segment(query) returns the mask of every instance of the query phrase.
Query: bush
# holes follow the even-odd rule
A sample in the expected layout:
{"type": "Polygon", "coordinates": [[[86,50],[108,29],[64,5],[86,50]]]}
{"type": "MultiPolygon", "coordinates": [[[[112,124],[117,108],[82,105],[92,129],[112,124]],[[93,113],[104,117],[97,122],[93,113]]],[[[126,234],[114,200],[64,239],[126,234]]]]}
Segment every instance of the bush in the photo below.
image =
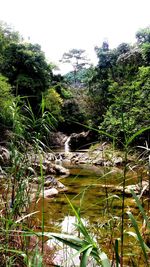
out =
{"type": "Polygon", "coordinates": [[[12,113],[10,107],[12,104],[14,100],[14,97],[11,92],[11,87],[6,78],[0,74],[0,127],[3,128],[7,127],[12,125],[12,113]]]}

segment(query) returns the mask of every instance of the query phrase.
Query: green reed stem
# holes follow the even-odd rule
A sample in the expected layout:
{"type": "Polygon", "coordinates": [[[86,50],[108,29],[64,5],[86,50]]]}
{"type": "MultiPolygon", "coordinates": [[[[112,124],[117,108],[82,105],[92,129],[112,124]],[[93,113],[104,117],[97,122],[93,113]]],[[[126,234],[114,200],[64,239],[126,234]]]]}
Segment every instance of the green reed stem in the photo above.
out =
{"type": "Polygon", "coordinates": [[[44,178],[42,164],[42,160],[40,160],[40,173],[42,181],[42,226],[41,224],[42,232],[42,256],[44,252],[44,178]]]}

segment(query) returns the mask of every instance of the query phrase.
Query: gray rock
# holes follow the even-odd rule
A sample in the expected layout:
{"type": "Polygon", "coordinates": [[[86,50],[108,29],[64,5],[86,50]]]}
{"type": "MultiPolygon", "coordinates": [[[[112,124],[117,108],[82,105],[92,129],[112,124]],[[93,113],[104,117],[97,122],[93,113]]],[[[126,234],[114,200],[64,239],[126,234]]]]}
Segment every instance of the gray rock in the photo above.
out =
{"type": "Polygon", "coordinates": [[[60,132],[51,132],[48,137],[48,140],[51,145],[51,146],[56,147],[60,147],[64,146],[65,142],[67,138],[67,137],[64,133],[60,132]]]}
{"type": "Polygon", "coordinates": [[[142,183],[139,183],[134,185],[130,185],[126,186],[125,191],[126,194],[131,194],[131,191],[129,190],[132,190],[141,197],[143,195],[147,195],[149,192],[149,182],[147,181],[142,181],[142,183]]]}
{"type": "Polygon", "coordinates": [[[122,157],[116,157],[112,158],[113,165],[116,166],[121,166],[123,162],[123,161],[122,157]]]}
{"type": "MultiPolygon", "coordinates": [[[[55,188],[52,188],[44,190],[44,198],[49,198],[54,196],[58,194],[58,190],[55,188]]],[[[43,193],[41,191],[40,196],[41,197],[43,197],[43,193]]]]}
{"type": "Polygon", "coordinates": [[[84,131],[80,133],[75,133],[71,134],[69,142],[69,146],[73,149],[78,149],[84,146],[84,148],[87,147],[89,147],[89,145],[93,140],[94,142],[95,138],[94,133],[89,131],[85,132],[84,131]]]}
{"type": "Polygon", "coordinates": [[[4,148],[6,147],[0,146],[0,162],[3,164],[7,164],[9,162],[10,158],[10,151],[9,153],[8,149],[4,148]]]}
{"type": "Polygon", "coordinates": [[[69,170],[60,165],[54,164],[53,165],[53,169],[55,170],[56,174],[61,175],[69,175],[70,174],[69,170]]]}

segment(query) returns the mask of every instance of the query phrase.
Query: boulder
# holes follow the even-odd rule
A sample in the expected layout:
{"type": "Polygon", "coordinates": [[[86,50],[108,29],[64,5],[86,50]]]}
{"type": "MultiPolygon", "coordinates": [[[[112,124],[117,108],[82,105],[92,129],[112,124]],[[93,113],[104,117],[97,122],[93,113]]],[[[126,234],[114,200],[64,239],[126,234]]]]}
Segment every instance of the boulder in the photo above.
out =
{"type": "MultiPolygon", "coordinates": [[[[37,174],[40,174],[42,168],[44,174],[47,175],[52,174],[65,175],[69,175],[69,170],[61,166],[61,165],[54,163],[56,160],[56,156],[52,153],[47,153],[49,154],[43,153],[45,154],[37,155],[29,155],[28,159],[30,166],[31,169],[34,169],[37,174]]],[[[57,162],[58,163],[58,159],[57,162]]]]}
{"type": "MultiPolygon", "coordinates": [[[[66,187],[59,181],[54,177],[49,175],[45,177],[44,182],[44,198],[51,197],[55,196],[56,195],[60,192],[63,192],[67,190],[67,187],[66,187]]],[[[32,180],[35,182],[39,184],[43,183],[42,182],[42,179],[41,179],[37,177],[36,177],[32,180]]],[[[43,193],[41,192],[39,196],[42,197],[43,197],[43,193]]]]}
{"type": "Polygon", "coordinates": [[[69,175],[70,174],[69,170],[60,165],[56,164],[52,164],[51,167],[52,169],[53,167],[53,172],[54,170],[55,174],[60,175],[69,175]]]}
{"type": "Polygon", "coordinates": [[[65,142],[67,139],[67,137],[64,133],[60,132],[52,132],[49,134],[48,141],[51,145],[51,147],[63,147],[65,143],[65,142]]]}
{"type": "Polygon", "coordinates": [[[69,145],[72,150],[76,150],[81,148],[85,148],[89,147],[90,143],[93,141],[95,141],[95,137],[93,133],[94,132],[89,131],[85,132],[84,131],[80,133],[72,133],[70,137],[69,144],[69,145]]]}
{"type": "Polygon", "coordinates": [[[48,175],[50,176],[45,177],[44,187],[52,188],[52,187],[62,190],[60,189],[64,189],[65,191],[66,188],[62,183],[52,176],[48,175]]]}
{"type": "MultiPolygon", "coordinates": [[[[50,198],[58,194],[58,190],[55,188],[51,188],[49,189],[44,189],[44,198],[50,198]]],[[[40,197],[43,197],[43,192],[41,192],[40,195],[40,197]]]]}

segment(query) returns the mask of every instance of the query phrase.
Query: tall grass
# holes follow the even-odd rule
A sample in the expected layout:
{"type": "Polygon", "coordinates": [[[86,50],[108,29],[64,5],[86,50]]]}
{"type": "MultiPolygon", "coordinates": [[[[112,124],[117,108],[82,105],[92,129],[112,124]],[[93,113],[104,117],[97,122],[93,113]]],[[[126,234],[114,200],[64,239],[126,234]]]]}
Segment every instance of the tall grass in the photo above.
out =
{"type": "MultiPolygon", "coordinates": [[[[5,166],[6,177],[4,181],[4,187],[1,198],[2,200],[0,207],[1,211],[0,216],[0,243],[1,241],[0,250],[1,262],[0,266],[43,266],[43,257],[45,244],[44,235],[42,235],[42,240],[34,235],[34,226],[32,217],[35,216],[35,212],[31,212],[32,190],[32,172],[28,158],[28,148],[32,149],[32,153],[39,153],[39,158],[41,150],[44,145],[40,139],[44,132],[43,129],[47,132],[49,131],[51,126],[50,121],[50,117],[48,113],[44,111],[44,104],[41,108],[41,117],[36,118],[30,105],[25,106],[19,97],[12,103],[10,107],[12,118],[12,127],[11,140],[9,140],[7,145],[9,149],[10,155],[9,164],[5,166]],[[33,237],[24,235],[24,232],[33,232],[33,237]]],[[[42,162],[41,160],[40,169],[41,190],[44,192],[44,177],[42,167],[42,162]]],[[[42,201],[42,221],[41,225],[42,233],[44,233],[44,201],[42,201]]],[[[38,194],[35,199],[38,200],[38,194]]],[[[50,248],[49,253],[50,255],[50,248]]]]}
{"type": "MultiPolygon", "coordinates": [[[[115,219],[112,214],[112,223],[109,230],[111,242],[111,255],[107,255],[103,248],[96,242],[94,237],[84,224],[80,214],[69,199],[67,199],[77,220],[75,226],[79,234],[78,236],[72,235],[45,232],[44,217],[44,176],[42,166],[42,158],[40,161],[40,175],[42,195],[42,208],[41,233],[36,232],[32,218],[36,214],[30,211],[32,190],[30,181],[32,178],[29,169],[27,158],[27,142],[31,137],[32,148],[35,152],[40,154],[41,149],[44,145],[40,138],[42,137],[44,131],[49,132],[52,126],[49,115],[44,109],[44,104],[42,101],[41,112],[41,117],[37,119],[30,105],[23,108],[19,101],[14,103],[11,107],[13,122],[13,138],[9,144],[10,154],[10,164],[6,168],[7,175],[8,179],[5,183],[5,190],[2,196],[3,203],[1,205],[0,228],[0,239],[1,243],[0,248],[1,262],[1,266],[44,266],[43,259],[45,251],[45,239],[54,238],[66,245],[76,250],[76,254],[70,256],[71,260],[75,256],[79,256],[81,267],[87,267],[89,258],[93,258],[96,266],[102,266],[106,267],[115,266],[119,266],[124,267],[126,263],[125,259],[126,255],[124,240],[127,234],[130,238],[134,238],[142,254],[135,260],[129,255],[131,266],[136,266],[143,261],[146,267],[150,266],[149,257],[150,250],[147,244],[147,240],[150,226],[149,219],[149,214],[145,212],[138,197],[132,192],[133,197],[139,209],[140,214],[142,218],[144,227],[140,229],[137,221],[131,211],[126,211],[125,200],[125,192],[128,167],[128,156],[131,143],[141,134],[145,131],[150,129],[150,127],[144,128],[133,135],[129,137],[125,135],[124,152],[124,164],[122,188],[122,203],[120,220],[118,224],[120,236],[115,236],[115,219]],[[126,218],[127,214],[129,218],[128,224],[132,225],[131,231],[127,230],[126,218]],[[22,114],[22,109],[26,112],[22,114]]],[[[111,212],[111,206],[109,206],[110,197],[107,190],[107,182],[106,185],[106,191],[107,211],[111,212]]],[[[114,144],[116,138],[104,132],[98,130],[99,133],[111,138],[114,144]]],[[[85,201],[83,195],[81,201],[85,201]]],[[[122,122],[124,125],[123,117],[122,122]]],[[[150,162],[148,166],[150,167],[150,162]]],[[[149,182],[150,185],[150,177],[149,182]]]]}

